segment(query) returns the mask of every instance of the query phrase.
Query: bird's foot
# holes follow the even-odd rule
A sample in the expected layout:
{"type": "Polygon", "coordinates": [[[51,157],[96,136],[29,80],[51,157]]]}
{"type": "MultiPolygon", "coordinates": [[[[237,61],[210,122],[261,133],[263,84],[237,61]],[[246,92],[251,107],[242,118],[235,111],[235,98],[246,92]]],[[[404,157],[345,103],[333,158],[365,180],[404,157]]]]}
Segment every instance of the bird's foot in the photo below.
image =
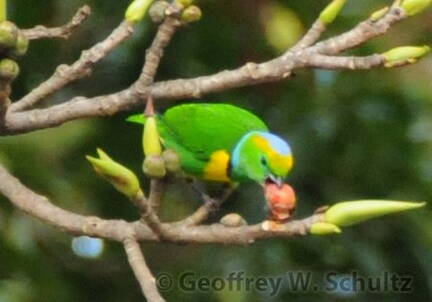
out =
{"type": "Polygon", "coordinates": [[[223,194],[218,198],[211,197],[207,192],[203,184],[195,180],[191,183],[191,187],[199,194],[210,214],[213,214],[219,211],[222,205],[230,196],[234,190],[236,186],[235,184],[230,184],[225,187],[224,190],[223,194]]]}
{"type": "Polygon", "coordinates": [[[205,196],[203,196],[204,202],[206,206],[209,210],[210,213],[215,213],[219,211],[221,206],[221,202],[219,200],[212,198],[207,195],[205,196]]]}

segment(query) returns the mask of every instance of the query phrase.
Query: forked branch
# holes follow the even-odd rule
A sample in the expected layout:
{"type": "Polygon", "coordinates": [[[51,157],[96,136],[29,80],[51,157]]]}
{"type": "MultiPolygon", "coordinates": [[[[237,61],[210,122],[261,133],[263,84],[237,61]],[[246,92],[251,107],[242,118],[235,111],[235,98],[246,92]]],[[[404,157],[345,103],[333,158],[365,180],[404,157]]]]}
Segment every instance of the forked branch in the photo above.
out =
{"type": "MultiPolygon", "coordinates": [[[[375,54],[364,58],[346,57],[335,58],[334,56],[385,33],[396,23],[406,18],[406,14],[400,6],[394,6],[383,16],[377,20],[370,18],[349,31],[333,38],[302,48],[298,46],[288,51],[282,56],[260,64],[248,63],[237,69],[224,71],[208,76],[203,76],[191,79],[181,79],[158,82],[148,86],[148,80],[142,80],[148,71],[143,72],[141,79],[135,83],[129,88],[119,92],[107,95],[89,98],[80,96],[72,99],[62,104],[43,109],[36,109],[23,112],[9,112],[6,118],[6,128],[2,131],[4,135],[31,131],[56,126],[68,121],[83,118],[111,115],[143,106],[143,100],[150,96],[157,100],[171,100],[187,98],[197,98],[203,95],[223,91],[233,88],[254,85],[261,83],[278,81],[288,78],[295,69],[304,68],[345,69],[365,69],[382,66],[385,58],[380,54],[375,54]]],[[[17,109],[27,107],[44,98],[51,93],[52,89],[47,93],[45,89],[36,89],[11,108],[17,109]]],[[[318,33],[308,33],[309,37],[298,45],[303,46],[311,43],[319,37],[318,33]]],[[[168,43],[171,32],[176,28],[171,26],[170,31],[166,31],[164,40],[168,43]]],[[[41,86],[52,87],[49,81],[41,86]]],[[[162,38],[164,35],[161,30],[158,35],[162,38]]],[[[60,85],[55,85],[57,91],[60,85]]],[[[164,23],[163,28],[168,24],[164,23]]]]}

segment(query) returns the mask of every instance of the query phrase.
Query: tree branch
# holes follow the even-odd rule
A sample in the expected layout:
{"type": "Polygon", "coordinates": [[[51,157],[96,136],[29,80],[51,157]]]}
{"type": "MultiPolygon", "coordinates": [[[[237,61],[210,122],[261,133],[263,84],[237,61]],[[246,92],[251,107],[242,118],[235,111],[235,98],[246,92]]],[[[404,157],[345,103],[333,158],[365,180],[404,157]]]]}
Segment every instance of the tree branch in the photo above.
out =
{"type": "Polygon", "coordinates": [[[153,205],[151,201],[151,196],[150,199],[145,198],[144,194],[141,194],[134,199],[135,206],[136,205],[141,213],[142,222],[146,224],[153,232],[158,239],[162,239],[164,231],[161,223],[153,208],[153,205]]]}
{"type": "Polygon", "coordinates": [[[147,265],[139,245],[137,241],[132,238],[128,238],[123,241],[125,251],[127,255],[129,263],[141,287],[141,289],[148,302],[165,302],[165,300],[160,294],[158,290],[156,285],[156,281],[153,275],[147,265]]]}
{"type": "Polygon", "coordinates": [[[357,70],[370,69],[374,67],[382,66],[385,62],[385,58],[381,55],[376,54],[371,56],[363,57],[341,57],[318,55],[314,55],[310,57],[308,61],[308,65],[312,67],[326,69],[346,69],[357,70]]]}
{"type": "MultiPolygon", "coordinates": [[[[63,231],[76,235],[83,235],[108,239],[120,242],[124,242],[128,238],[135,238],[140,241],[158,241],[159,239],[150,228],[139,221],[133,222],[128,222],[121,220],[107,220],[92,216],[84,216],[67,211],[52,204],[47,198],[36,193],[27,188],[17,179],[8,172],[4,167],[0,165],[0,192],[11,201],[14,206],[32,216],[63,231]]],[[[322,214],[314,214],[313,216],[300,220],[291,221],[281,225],[277,231],[268,231],[260,224],[237,227],[227,227],[220,224],[193,226],[180,225],[176,223],[163,223],[164,235],[164,241],[179,243],[185,243],[204,244],[213,243],[243,245],[251,244],[258,240],[269,238],[286,238],[307,234],[312,224],[322,220],[322,214]]]]}
{"type": "Polygon", "coordinates": [[[22,33],[30,40],[40,39],[45,38],[58,38],[67,39],[77,27],[78,27],[91,15],[91,9],[87,4],[79,9],[72,19],[69,23],[65,25],[60,27],[50,28],[44,27],[46,26],[39,25],[33,28],[29,29],[22,30],[22,33]]]}
{"type": "Polygon", "coordinates": [[[5,116],[8,109],[11,103],[11,101],[9,97],[11,92],[11,88],[10,83],[9,81],[1,81],[0,79],[0,128],[3,128],[5,125],[5,116]]]}
{"type": "Polygon", "coordinates": [[[407,17],[403,9],[397,6],[393,6],[387,13],[387,14],[380,19],[376,21],[369,19],[363,22],[359,23],[356,27],[349,31],[340,35],[315,44],[312,48],[317,52],[328,55],[335,55],[364,43],[373,38],[383,35],[389,30],[391,26],[407,17]]]}
{"type": "Polygon", "coordinates": [[[194,213],[182,220],[176,223],[176,225],[181,226],[193,226],[201,224],[207,220],[211,214],[213,212],[223,204],[230,196],[234,192],[234,187],[228,187],[225,191],[222,197],[218,198],[220,199],[211,198],[207,193],[199,191],[201,199],[203,200],[204,204],[197,209],[194,213]]]}
{"type": "Polygon", "coordinates": [[[177,29],[181,24],[177,18],[173,16],[168,16],[160,26],[159,25],[158,31],[152,44],[146,53],[145,59],[145,63],[140,76],[134,85],[139,86],[146,87],[152,84],[158,68],[159,64],[164,52],[164,50],[171,40],[177,29]]]}
{"type": "Polygon", "coordinates": [[[10,106],[10,111],[20,111],[34,105],[62,88],[68,84],[91,74],[93,66],[99,61],[106,56],[116,47],[133,34],[133,27],[128,22],[123,21],[105,40],[95,45],[88,50],[84,51],[83,52],[79,60],[78,60],[70,66],[64,65],[58,66],[56,72],[47,80],[38,87],[33,90],[19,101],[10,106]]]}
{"type": "Polygon", "coordinates": [[[319,39],[326,29],[326,25],[321,21],[320,20],[316,20],[308,31],[289,51],[291,52],[295,52],[303,49],[308,47],[312,45],[317,41],[319,40],[319,39]]]}
{"type": "Polygon", "coordinates": [[[161,179],[152,179],[150,183],[150,190],[149,203],[151,207],[153,212],[157,215],[159,211],[160,205],[164,196],[166,187],[164,181],[161,179]]]}
{"type": "MultiPolygon", "coordinates": [[[[133,109],[143,105],[141,100],[150,95],[158,100],[167,99],[172,100],[184,98],[197,98],[205,94],[227,90],[231,88],[240,87],[281,80],[289,77],[294,69],[309,67],[318,67],[327,68],[328,61],[317,62],[318,58],[325,59],[325,57],[319,57],[318,53],[333,56],[367,41],[388,31],[393,24],[404,19],[406,15],[400,7],[394,5],[387,14],[377,21],[368,20],[361,23],[351,30],[336,37],[332,38],[295,52],[289,51],[280,57],[260,64],[248,63],[241,67],[233,70],[223,71],[212,75],[199,77],[191,79],[184,79],[172,80],[154,83],[150,86],[138,85],[133,85],[128,89],[108,95],[90,98],[82,97],[76,97],[65,103],[45,109],[37,109],[25,112],[9,112],[6,116],[6,125],[1,134],[5,135],[10,134],[27,132],[59,125],[65,122],[77,119],[100,116],[108,116],[119,112],[133,109]]],[[[333,68],[352,69],[352,64],[342,64],[340,60],[336,66],[329,66],[333,68]]],[[[358,64],[359,67],[365,67],[365,64],[358,64]]]]}

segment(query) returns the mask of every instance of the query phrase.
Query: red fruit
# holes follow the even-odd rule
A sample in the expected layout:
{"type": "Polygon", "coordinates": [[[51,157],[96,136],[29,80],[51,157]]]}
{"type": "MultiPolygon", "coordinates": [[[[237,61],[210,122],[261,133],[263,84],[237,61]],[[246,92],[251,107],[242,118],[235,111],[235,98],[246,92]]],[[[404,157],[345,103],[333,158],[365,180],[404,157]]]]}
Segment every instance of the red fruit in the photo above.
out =
{"type": "Polygon", "coordinates": [[[265,197],[268,203],[271,213],[271,220],[283,222],[289,219],[292,215],[295,209],[296,205],[296,196],[294,191],[292,187],[285,183],[281,188],[277,185],[272,183],[265,184],[265,197]]]}

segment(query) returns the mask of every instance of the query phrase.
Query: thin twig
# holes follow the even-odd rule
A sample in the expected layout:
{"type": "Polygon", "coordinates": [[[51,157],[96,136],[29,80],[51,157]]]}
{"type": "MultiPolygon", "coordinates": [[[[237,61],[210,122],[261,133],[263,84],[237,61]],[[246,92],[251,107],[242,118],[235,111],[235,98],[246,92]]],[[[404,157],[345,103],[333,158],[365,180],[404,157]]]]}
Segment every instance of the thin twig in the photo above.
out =
{"type": "Polygon", "coordinates": [[[95,45],[82,53],[81,57],[76,62],[69,66],[67,65],[62,65],[58,66],[56,72],[47,80],[38,87],[33,90],[19,101],[11,105],[11,111],[20,111],[34,105],[62,88],[68,84],[91,74],[93,66],[99,61],[106,56],[116,47],[133,34],[133,27],[128,22],[123,21],[105,40],[95,45]]]}
{"type": "Polygon", "coordinates": [[[313,24],[306,34],[288,51],[292,52],[299,51],[312,45],[317,41],[318,41],[322,34],[326,29],[326,26],[322,21],[318,20],[313,23],[313,24]]]}
{"type": "Polygon", "coordinates": [[[142,291],[148,302],[165,302],[165,300],[160,294],[157,287],[155,278],[147,265],[143,254],[139,245],[137,241],[131,238],[128,238],[123,241],[125,251],[127,255],[128,261],[140,285],[142,291]]]}
{"type": "Polygon", "coordinates": [[[11,101],[9,97],[11,92],[11,88],[10,83],[9,81],[0,81],[0,128],[3,128],[5,125],[5,116],[8,109],[11,103],[11,101]]]}
{"type": "Polygon", "coordinates": [[[384,34],[396,23],[406,18],[407,16],[403,9],[397,6],[391,8],[387,14],[377,21],[369,19],[359,24],[351,30],[340,35],[315,44],[312,49],[322,54],[331,55],[335,55],[355,47],[373,38],[384,34]]]}
{"type": "Polygon", "coordinates": [[[340,68],[355,70],[359,70],[370,69],[374,67],[382,66],[385,62],[384,56],[377,54],[365,57],[354,57],[356,56],[346,57],[326,56],[317,54],[310,57],[308,61],[308,65],[312,67],[322,68],[329,69],[342,69],[340,68]]]}
{"type": "Polygon", "coordinates": [[[177,29],[181,24],[179,20],[173,16],[165,19],[163,23],[159,26],[158,31],[150,47],[146,52],[145,63],[143,67],[142,72],[135,84],[142,87],[151,85],[153,83],[159,64],[164,52],[164,50],[171,40],[177,29]]]}
{"type": "Polygon", "coordinates": [[[58,38],[67,39],[72,34],[74,30],[78,27],[89,17],[91,13],[91,8],[86,5],[79,9],[70,22],[64,26],[52,28],[48,28],[44,26],[40,25],[30,29],[25,29],[21,32],[30,40],[40,39],[45,38],[58,38]]]}
{"type": "Polygon", "coordinates": [[[149,203],[151,207],[153,212],[157,215],[158,215],[159,209],[165,193],[166,186],[164,180],[160,179],[152,179],[150,183],[150,190],[149,203]]]}
{"type": "Polygon", "coordinates": [[[160,239],[163,238],[164,230],[159,218],[153,210],[153,207],[150,201],[143,195],[145,194],[138,194],[138,195],[133,201],[138,208],[140,212],[142,220],[154,233],[156,237],[160,239]]]}
{"type": "Polygon", "coordinates": [[[202,200],[204,201],[204,204],[197,209],[194,213],[182,220],[176,223],[177,225],[182,226],[192,226],[199,225],[206,221],[215,209],[215,207],[219,207],[226,202],[233,192],[235,187],[230,187],[225,190],[223,195],[219,199],[211,198],[208,194],[203,192],[199,192],[202,200]]]}

